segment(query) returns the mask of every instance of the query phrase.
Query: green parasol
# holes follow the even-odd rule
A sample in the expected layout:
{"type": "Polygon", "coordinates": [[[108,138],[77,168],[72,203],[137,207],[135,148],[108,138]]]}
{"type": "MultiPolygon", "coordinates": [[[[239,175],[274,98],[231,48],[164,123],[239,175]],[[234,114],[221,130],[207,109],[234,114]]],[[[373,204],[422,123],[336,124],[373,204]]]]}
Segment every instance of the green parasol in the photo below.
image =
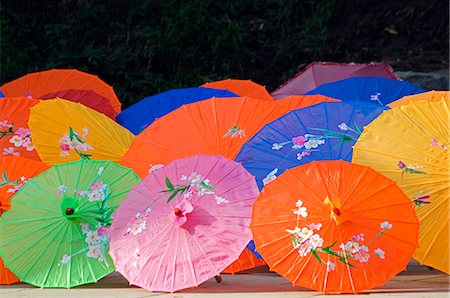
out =
{"type": "Polygon", "coordinates": [[[115,210],[125,197],[131,188],[141,181],[132,170],[118,165],[110,161],[79,160],[74,162],[56,165],[28,182],[11,200],[11,209],[2,216],[0,223],[0,254],[8,268],[12,271],[23,281],[41,287],[69,287],[95,282],[116,269],[108,253],[109,243],[108,230],[115,210]]]}

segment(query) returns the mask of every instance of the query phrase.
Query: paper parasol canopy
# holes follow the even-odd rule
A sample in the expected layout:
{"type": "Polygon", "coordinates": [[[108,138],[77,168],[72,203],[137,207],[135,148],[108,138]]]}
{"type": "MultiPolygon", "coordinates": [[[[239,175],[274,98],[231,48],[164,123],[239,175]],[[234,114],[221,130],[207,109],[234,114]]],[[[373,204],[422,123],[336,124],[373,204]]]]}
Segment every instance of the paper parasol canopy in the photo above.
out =
{"type": "Polygon", "coordinates": [[[118,270],[130,283],[152,291],[174,292],[182,289],[196,286],[217,275],[238,258],[252,236],[249,228],[252,204],[259,192],[253,177],[239,164],[221,156],[199,155],[177,160],[153,172],[141,183],[132,189],[118,209],[111,227],[111,246],[110,253],[118,270]]]}
{"type": "Polygon", "coordinates": [[[353,159],[355,163],[369,166],[397,182],[402,189],[415,205],[415,209],[420,222],[420,229],[419,248],[415,251],[414,256],[419,262],[450,274],[449,243],[449,225],[450,211],[449,207],[450,161],[449,149],[450,145],[449,125],[450,113],[450,98],[434,101],[414,101],[385,112],[373,122],[367,126],[354,148],[353,159]]]}
{"type": "Polygon", "coordinates": [[[40,159],[35,149],[28,125],[28,123],[30,112],[30,108],[39,103],[39,100],[25,97],[8,97],[0,99],[0,145],[1,155],[8,156],[20,156],[40,161],[40,159]]]}
{"type": "Polygon", "coordinates": [[[63,99],[81,103],[82,104],[105,115],[114,120],[117,114],[114,110],[110,101],[105,97],[99,94],[92,90],[69,89],[65,90],[47,93],[39,97],[39,99],[50,99],[61,98],[63,99]]]}
{"type": "Polygon", "coordinates": [[[242,97],[246,96],[256,98],[262,100],[269,101],[273,101],[274,99],[267,91],[265,87],[254,82],[250,80],[227,79],[213,82],[209,82],[202,85],[204,87],[221,89],[228,90],[242,97]]]}
{"type": "Polygon", "coordinates": [[[367,64],[353,63],[316,62],[312,62],[302,71],[296,74],[295,76],[275,90],[270,94],[276,99],[278,99],[297,94],[304,94],[324,84],[352,77],[382,77],[394,79],[398,79],[394,72],[393,68],[388,63],[371,63],[367,64]]]}
{"type": "Polygon", "coordinates": [[[51,92],[55,92],[70,89],[77,89],[92,90],[104,97],[108,98],[115,112],[120,113],[121,109],[121,105],[112,87],[104,82],[97,76],[73,69],[52,69],[50,70],[37,72],[28,74],[3,85],[0,89],[6,97],[17,96],[30,96],[34,98],[37,98],[51,92]]]}
{"type": "Polygon", "coordinates": [[[289,280],[294,284],[326,293],[357,293],[363,290],[382,285],[399,272],[405,269],[417,245],[419,225],[412,203],[395,183],[372,169],[342,161],[320,161],[310,163],[288,170],[270,184],[266,185],[253,206],[253,213],[251,226],[257,249],[271,269],[289,280]]]}
{"type": "Polygon", "coordinates": [[[315,105],[292,111],[285,115],[267,124],[244,145],[236,158],[255,177],[260,190],[286,170],[316,160],[336,160],[340,159],[350,161],[352,156],[352,148],[365,126],[382,113],[385,108],[375,104],[358,102],[346,103],[323,102],[315,105]]]}
{"type": "Polygon", "coordinates": [[[422,93],[406,96],[405,96],[395,101],[388,104],[389,108],[394,108],[408,103],[411,101],[420,101],[424,100],[433,101],[437,101],[443,99],[449,99],[450,97],[450,92],[448,91],[429,91],[427,92],[422,93]]]}
{"type": "MultiPolygon", "coordinates": [[[[48,169],[48,166],[41,162],[25,158],[14,156],[0,156],[0,217],[5,212],[7,212],[10,208],[10,198],[26,184],[29,179],[48,169]]],[[[0,259],[0,284],[10,284],[20,281],[10,270],[5,267],[1,257],[0,259]]]]}
{"type": "Polygon", "coordinates": [[[358,101],[377,103],[382,106],[408,95],[426,92],[426,90],[422,88],[407,82],[379,77],[354,77],[322,85],[306,93],[309,95],[319,94],[342,100],[343,102],[358,101]]]}
{"type": "Polygon", "coordinates": [[[115,267],[108,254],[109,240],[109,227],[115,210],[125,197],[129,190],[141,180],[132,171],[109,161],[99,161],[82,160],[54,166],[28,182],[11,198],[11,209],[4,213],[0,221],[0,252],[6,266],[23,281],[41,287],[69,287],[94,282],[114,271],[115,267]]]}
{"type": "Polygon", "coordinates": [[[60,99],[44,100],[31,109],[29,124],[30,129],[33,136],[33,143],[42,161],[50,165],[67,162],[83,158],[103,160],[110,160],[115,162],[119,162],[133,141],[134,137],[130,132],[105,115],[87,107],[82,104],[60,99]]]}

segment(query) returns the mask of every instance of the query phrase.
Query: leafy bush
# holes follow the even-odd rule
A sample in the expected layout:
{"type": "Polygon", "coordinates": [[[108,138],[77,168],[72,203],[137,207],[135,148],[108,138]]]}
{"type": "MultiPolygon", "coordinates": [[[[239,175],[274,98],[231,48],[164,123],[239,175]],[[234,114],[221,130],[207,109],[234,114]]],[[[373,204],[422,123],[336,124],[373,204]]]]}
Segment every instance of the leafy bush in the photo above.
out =
{"type": "Polygon", "coordinates": [[[396,3],[373,1],[306,0],[302,1],[268,0],[242,1],[193,0],[189,1],[164,0],[107,1],[79,0],[50,1],[4,0],[1,9],[1,66],[0,81],[4,83],[30,72],[54,68],[75,68],[98,75],[114,87],[125,106],[147,96],[173,88],[195,86],[207,81],[231,77],[250,79],[267,86],[271,91],[292,76],[310,62],[316,60],[348,61],[353,58],[360,62],[387,59],[395,65],[395,57],[412,56],[416,53],[434,53],[434,57],[448,56],[448,5],[447,1],[392,1],[396,3]],[[432,40],[423,37],[432,36],[432,40]]]}

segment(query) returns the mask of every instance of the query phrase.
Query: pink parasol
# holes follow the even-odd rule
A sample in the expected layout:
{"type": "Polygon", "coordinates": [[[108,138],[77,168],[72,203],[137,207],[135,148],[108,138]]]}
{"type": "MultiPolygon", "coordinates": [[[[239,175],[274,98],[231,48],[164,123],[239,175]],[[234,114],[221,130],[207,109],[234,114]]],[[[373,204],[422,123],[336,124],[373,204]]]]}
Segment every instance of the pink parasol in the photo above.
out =
{"type": "Polygon", "coordinates": [[[218,275],[229,265],[236,260],[252,237],[249,227],[252,205],[259,193],[255,180],[240,164],[221,156],[198,155],[177,160],[153,172],[131,190],[116,212],[111,228],[110,253],[119,272],[133,284],[151,291],[174,292],[182,289],[196,286],[209,279],[218,275]]]}
{"type": "Polygon", "coordinates": [[[392,79],[399,79],[390,65],[386,63],[372,63],[368,64],[350,63],[318,62],[313,62],[307,66],[304,70],[300,72],[273,92],[270,94],[276,99],[280,99],[288,96],[305,94],[319,86],[324,84],[352,77],[382,77],[392,79]]]}

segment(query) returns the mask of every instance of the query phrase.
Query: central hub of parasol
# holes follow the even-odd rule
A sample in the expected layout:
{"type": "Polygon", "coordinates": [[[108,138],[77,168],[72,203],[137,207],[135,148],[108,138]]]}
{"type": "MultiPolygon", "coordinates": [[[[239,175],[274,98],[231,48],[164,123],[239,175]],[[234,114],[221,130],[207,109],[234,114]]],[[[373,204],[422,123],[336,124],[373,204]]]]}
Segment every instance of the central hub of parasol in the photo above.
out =
{"type": "Polygon", "coordinates": [[[348,214],[342,214],[341,207],[341,202],[340,198],[334,198],[330,199],[329,197],[326,197],[323,202],[323,206],[330,212],[330,219],[331,219],[337,224],[335,225],[339,225],[349,220],[348,214]]]}
{"type": "Polygon", "coordinates": [[[79,200],[69,197],[65,197],[61,203],[61,211],[64,216],[68,219],[71,219],[79,217],[78,212],[79,204],[79,200]]]}
{"type": "Polygon", "coordinates": [[[182,210],[178,208],[174,208],[174,214],[179,217],[182,216],[183,216],[183,214],[182,210]]]}

